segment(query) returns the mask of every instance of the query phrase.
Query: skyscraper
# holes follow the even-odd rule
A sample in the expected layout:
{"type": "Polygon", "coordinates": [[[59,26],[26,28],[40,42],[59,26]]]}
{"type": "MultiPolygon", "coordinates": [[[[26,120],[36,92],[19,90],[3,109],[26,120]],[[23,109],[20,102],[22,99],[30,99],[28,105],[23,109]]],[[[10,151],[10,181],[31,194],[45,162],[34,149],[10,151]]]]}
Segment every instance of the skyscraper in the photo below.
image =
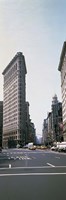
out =
{"type": "Polygon", "coordinates": [[[27,72],[26,67],[24,55],[20,52],[18,52],[10,62],[6,68],[5,68],[3,72],[4,79],[3,94],[4,92],[3,109],[3,146],[8,146],[9,141],[11,141],[13,145],[14,144],[23,144],[25,143],[26,129],[26,83],[25,76],[27,72]]]}
{"type": "Polygon", "coordinates": [[[63,130],[61,129],[62,121],[62,103],[58,101],[57,96],[58,95],[54,95],[53,99],[52,100],[52,123],[53,137],[54,141],[62,141],[63,139],[63,130]]]}
{"type": "Polygon", "coordinates": [[[43,138],[43,142],[46,146],[47,142],[48,132],[48,122],[47,117],[46,119],[44,119],[43,125],[42,136],[43,138]]]}

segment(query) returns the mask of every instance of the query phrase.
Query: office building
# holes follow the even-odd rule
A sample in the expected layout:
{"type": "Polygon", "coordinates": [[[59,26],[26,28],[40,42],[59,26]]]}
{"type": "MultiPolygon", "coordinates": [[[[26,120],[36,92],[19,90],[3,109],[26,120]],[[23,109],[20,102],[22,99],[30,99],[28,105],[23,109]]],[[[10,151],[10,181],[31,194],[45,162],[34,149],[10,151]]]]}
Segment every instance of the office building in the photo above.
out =
{"type": "Polygon", "coordinates": [[[3,145],[4,147],[8,146],[10,140],[13,146],[14,143],[15,144],[21,144],[21,145],[25,144],[26,132],[26,80],[26,76],[25,76],[27,72],[26,69],[25,59],[23,54],[20,52],[18,52],[10,62],[4,70],[3,73],[4,80],[3,91],[4,95],[3,106],[3,145]]]}
{"type": "Polygon", "coordinates": [[[44,120],[43,125],[42,136],[43,140],[43,144],[47,145],[45,144],[47,144],[48,132],[48,122],[47,118],[45,119],[44,120]]]}
{"type": "Polygon", "coordinates": [[[26,145],[29,141],[29,124],[30,120],[29,122],[30,117],[29,112],[29,102],[26,102],[26,145]]]}
{"type": "Polygon", "coordinates": [[[50,133],[51,135],[52,129],[52,112],[49,112],[47,117],[48,127],[48,133],[50,133]]]}
{"type": "Polygon", "coordinates": [[[33,122],[32,123],[30,118],[29,121],[29,134],[28,141],[31,142],[35,143],[36,137],[36,131],[35,126],[33,122]]]}
{"type": "Polygon", "coordinates": [[[2,140],[3,128],[3,101],[0,101],[0,147],[2,147],[2,140]]]}
{"type": "Polygon", "coordinates": [[[52,107],[51,105],[52,109],[52,124],[53,138],[54,141],[62,141],[63,139],[62,140],[63,136],[63,131],[61,127],[62,127],[62,103],[58,101],[57,95],[55,94],[52,100],[52,107]]]}
{"type": "Polygon", "coordinates": [[[58,69],[61,73],[61,85],[62,99],[62,109],[63,123],[63,131],[64,141],[66,141],[66,40],[63,45],[63,46],[60,58],[58,69]]]}

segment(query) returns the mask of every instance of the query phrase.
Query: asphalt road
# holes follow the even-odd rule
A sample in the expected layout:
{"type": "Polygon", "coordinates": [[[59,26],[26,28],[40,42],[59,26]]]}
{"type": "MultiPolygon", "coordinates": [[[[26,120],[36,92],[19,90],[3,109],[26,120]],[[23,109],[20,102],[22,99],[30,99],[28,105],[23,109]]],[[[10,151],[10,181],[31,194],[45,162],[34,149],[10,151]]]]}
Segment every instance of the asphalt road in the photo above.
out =
{"type": "Polygon", "coordinates": [[[0,152],[0,199],[3,200],[29,200],[55,200],[61,199],[59,200],[65,200],[66,198],[66,153],[61,153],[53,152],[46,150],[37,150],[33,151],[22,149],[12,149],[8,150],[3,150],[1,154],[0,152]]]}

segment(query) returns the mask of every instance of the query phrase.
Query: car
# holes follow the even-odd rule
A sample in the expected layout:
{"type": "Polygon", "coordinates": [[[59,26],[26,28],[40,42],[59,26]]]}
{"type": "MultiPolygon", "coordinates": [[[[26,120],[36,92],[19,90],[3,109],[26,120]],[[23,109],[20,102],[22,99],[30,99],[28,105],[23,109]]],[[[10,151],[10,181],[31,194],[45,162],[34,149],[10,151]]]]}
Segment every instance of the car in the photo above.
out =
{"type": "Polygon", "coordinates": [[[27,144],[22,147],[24,148],[28,148],[28,144],[27,144]]]}
{"type": "Polygon", "coordinates": [[[37,145],[37,149],[41,149],[41,146],[37,145]]]}
{"type": "Polygon", "coordinates": [[[53,145],[51,148],[52,151],[55,151],[56,149],[55,145],[54,147],[53,145]]]}
{"type": "Polygon", "coordinates": [[[41,146],[41,150],[44,150],[48,148],[45,146],[41,146]]]}
{"type": "Polygon", "coordinates": [[[20,148],[20,144],[18,144],[17,143],[16,148],[20,148]]]}
{"type": "Polygon", "coordinates": [[[59,142],[58,148],[58,152],[66,152],[66,142],[61,142],[60,144],[59,142]]]}
{"type": "Polygon", "coordinates": [[[28,148],[31,150],[36,150],[36,146],[34,145],[31,147],[28,148]]]}

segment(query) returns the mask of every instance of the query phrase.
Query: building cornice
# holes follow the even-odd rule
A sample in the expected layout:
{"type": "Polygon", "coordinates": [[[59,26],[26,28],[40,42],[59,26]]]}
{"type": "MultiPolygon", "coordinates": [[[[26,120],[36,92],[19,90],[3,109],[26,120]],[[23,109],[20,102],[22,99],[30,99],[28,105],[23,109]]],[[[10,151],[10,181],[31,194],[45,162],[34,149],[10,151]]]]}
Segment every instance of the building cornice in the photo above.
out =
{"type": "Polygon", "coordinates": [[[25,67],[25,75],[27,72],[25,61],[24,54],[23,56],[22,52],[17,52],[17,53],[10,62],[6,67],[3,72],[2,74],[5,75],[5,74],[11,66],[15,61],[17,58],[22,57],[23,57],[23,59],[25,67]]]}
{"type": "Polygon", "coordinates": [[[66,49],[66,42],[65,40],[62,48],[61,57],[60,55],[60,60],[58,68],[58,69],[60,72],[63,64],[63,60],[65,55],[66,49]]]}

